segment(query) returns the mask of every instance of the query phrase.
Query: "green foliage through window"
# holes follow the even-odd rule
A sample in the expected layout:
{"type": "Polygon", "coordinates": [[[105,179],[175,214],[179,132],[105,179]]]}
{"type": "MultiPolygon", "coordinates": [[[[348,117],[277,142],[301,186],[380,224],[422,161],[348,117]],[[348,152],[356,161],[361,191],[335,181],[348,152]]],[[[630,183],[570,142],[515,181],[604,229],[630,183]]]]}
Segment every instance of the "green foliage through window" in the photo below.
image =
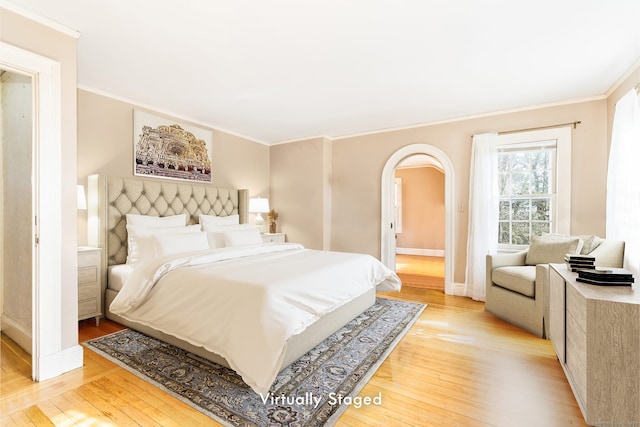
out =
{"type": "Polygon", "coordinates": [[[537,147],[533,149],[505,150],[499,152],[498,158],[499,214],[498,245],[528,245],[532,237],[551,231],[553,194],[553,180],[554,176],[553,161],[555,148],[543,147],[537,147]]]}

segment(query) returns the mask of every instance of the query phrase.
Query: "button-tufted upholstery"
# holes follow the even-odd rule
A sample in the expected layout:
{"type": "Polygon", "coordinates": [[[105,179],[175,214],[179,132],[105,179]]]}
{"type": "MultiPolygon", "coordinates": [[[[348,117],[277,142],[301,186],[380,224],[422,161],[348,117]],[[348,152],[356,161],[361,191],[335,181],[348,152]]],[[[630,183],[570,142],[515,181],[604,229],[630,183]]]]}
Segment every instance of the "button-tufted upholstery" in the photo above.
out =
{"type": "MultiPolygon", "coordinates": [[[[234,190],[207,185],[171,182],[164,182],[138,178],[121,178],[93,176],[89,178],[90,199],[94,198],[99,206],[95,207],[102,226],[106,228],[105,241],[100,245],[106,253],[108,265],[126,263],[127,247],[126,214],[139,214],[163,217],[187,212],[189,224],[197,224],[199,214],[222,216],[240,214],[240,222],[246,222],[247,190],[234,190]],[[92,188],[99,193],[92,195],[92,188]]],[[[89,201],[89,210],[93,209],[89,201]]]]}

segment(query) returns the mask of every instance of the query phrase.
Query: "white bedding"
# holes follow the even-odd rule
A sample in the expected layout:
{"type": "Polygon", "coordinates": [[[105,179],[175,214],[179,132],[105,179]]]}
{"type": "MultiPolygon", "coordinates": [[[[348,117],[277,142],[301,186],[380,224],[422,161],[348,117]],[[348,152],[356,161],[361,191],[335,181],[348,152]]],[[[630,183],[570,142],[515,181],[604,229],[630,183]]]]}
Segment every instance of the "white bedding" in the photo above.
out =
{"type": "Polygon", "coordinates": [[[131,265],[127,264],[116,264],[108,267],[108,288],[116,291],[120,291],[127,279],[132,273],[134,269],[131,265]]]}
{"type": "Polygon", "coordinates": [[[132,273],[111,305],[110,311],[127,319],[146,325],[221,355],[254,391],[265,395],[280,369],[289,339],[321,317],[374,287],[381,291],[400,290],[401,283],[396,274],[370,255],[311,250],[289,243],[215,249],[143,262],[132,273]]]}

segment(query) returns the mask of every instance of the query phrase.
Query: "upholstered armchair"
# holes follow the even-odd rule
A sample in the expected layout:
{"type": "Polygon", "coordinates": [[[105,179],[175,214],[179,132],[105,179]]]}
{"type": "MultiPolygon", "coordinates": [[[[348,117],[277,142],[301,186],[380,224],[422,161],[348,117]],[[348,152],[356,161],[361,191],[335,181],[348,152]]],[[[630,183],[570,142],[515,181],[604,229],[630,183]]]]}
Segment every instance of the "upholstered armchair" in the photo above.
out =
{"type": "Polygon", "coordinates": [[[534,237],[528,249],[520,252],[486,255],[486,295],[485,310],[540,337],[547,337],[549,313],[549,263],[563,263],[566,253],[579,253],[593,255],[596,259],[596,266],[622,267],[624,255],[624,242],[599,239],[597,236],[550,236],[534,237]]]}

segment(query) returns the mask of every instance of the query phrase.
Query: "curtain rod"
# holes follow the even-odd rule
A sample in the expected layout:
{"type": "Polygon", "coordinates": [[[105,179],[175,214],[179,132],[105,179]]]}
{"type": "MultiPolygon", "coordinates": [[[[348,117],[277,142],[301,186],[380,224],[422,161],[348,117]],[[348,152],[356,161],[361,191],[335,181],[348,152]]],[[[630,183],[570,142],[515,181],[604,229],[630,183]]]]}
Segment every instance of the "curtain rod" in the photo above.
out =
{"type": "Polygon", "coordinates": [[[573,122],[563,123],[559,124],[544,126],[530,128],[513,130],[503,131],[498,132],[499,135],[503,135],[507,134],[523,132],[530,131],[548,129],[567,126],[572,125],[575,130],[577,126],[577,125],[581,123],[581,121],[575,121],[573,122]]]}
{"type": "MultiPolygon", "coordinates": [[[[580,125],[582,121],[576,121],[572,122],[550,125],[537,127],[521,129],[514,130],[500,131],[499,130],[498,135],[503,135],[515,133],[531,131],[538,130],[548,129],[567,126],[571,125],[575,129],[579,123],[580,125]]],[[[471,135],[472,138],[475,135],[471,135]]]]}

